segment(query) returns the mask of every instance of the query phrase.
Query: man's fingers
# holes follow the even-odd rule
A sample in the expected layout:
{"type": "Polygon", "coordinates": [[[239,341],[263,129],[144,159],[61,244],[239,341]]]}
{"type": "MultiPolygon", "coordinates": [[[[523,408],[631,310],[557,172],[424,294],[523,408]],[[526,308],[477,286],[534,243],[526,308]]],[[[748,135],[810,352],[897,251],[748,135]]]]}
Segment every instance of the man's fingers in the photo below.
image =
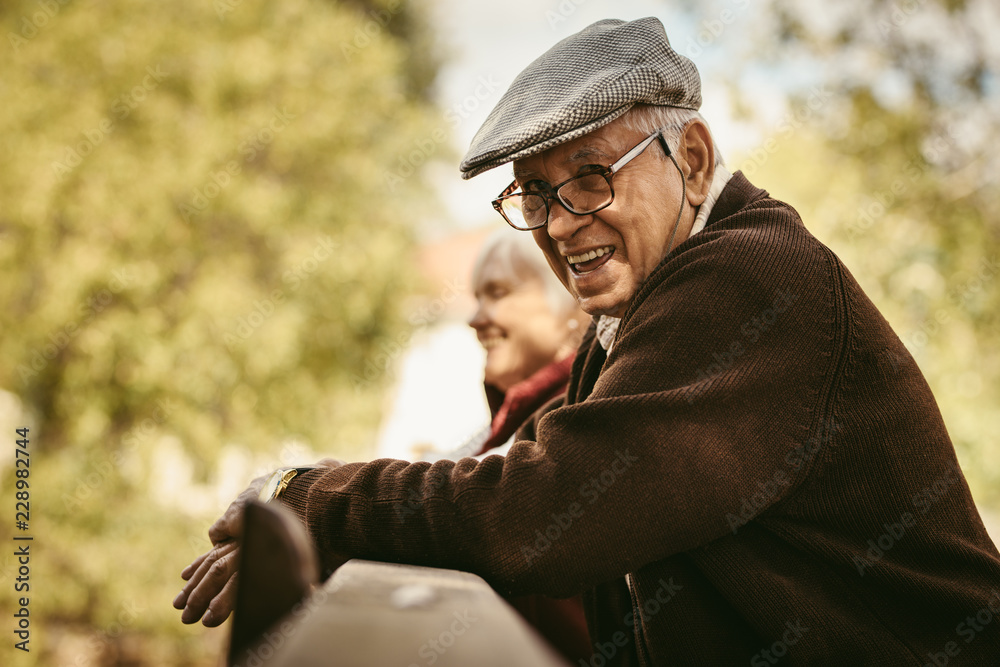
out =
{"type": "Polygon", "coordinates": [[[182,579],[186,581],[190,579],[204,560],[208,555],[208,552],[198,557],[181,572],[182,579]]]}
{"type": "Polygon", "coordinates": [[[195,570],[194,574],[190,577],[186,586],[185,590],[189,591],[196,587],[212,565],[218,560],[237,548],[236,541],[228,541],[215,546],[208,552],[200,557],[201,563],[195,570]]]}
{"type": "Polygon", "coordinates": [[[193,562],[189,568],[193,568],[193,572],[187,579],[187,583],[173,601],[173,606],[177,609],[183,609],[187,603],[187,600],[190,593],[197,585],[203,577],[208,568],[214,560],[219,555],[217,549],[214,548],[197,559],[197,568],[193,562]]]}
{"type": "Polygon", "coordinates": [[[238,572],[234,572],[219,594],[211,601],[202,621],[206,627],[215,627],[222,624],[228,617],[234,608],[238,575],[238,572]]]}
{"type": "MultiPolygon", "coordinates": [[[[200,562],[188,580],[188,582],[172,603],[176,609],[183,609],[188,603],[189,597],[202,581],[212,566],[222,558],[234,551],[237,546],[235,542],[229,542],[214,548],[199,558],[196,563],[200,562]]],[[[192,566],[196,565],[192,562],[192,566]]]]}
{"type": "Polygon", "coordinates": [[[235,573],[238,562],[238,549],[233,549],[220,557],[209,567],[193,590],[191,590],[181,618],[182,622],[188,624],[196,622],[201,618],[213,600],[226,586],[235,573]]]}

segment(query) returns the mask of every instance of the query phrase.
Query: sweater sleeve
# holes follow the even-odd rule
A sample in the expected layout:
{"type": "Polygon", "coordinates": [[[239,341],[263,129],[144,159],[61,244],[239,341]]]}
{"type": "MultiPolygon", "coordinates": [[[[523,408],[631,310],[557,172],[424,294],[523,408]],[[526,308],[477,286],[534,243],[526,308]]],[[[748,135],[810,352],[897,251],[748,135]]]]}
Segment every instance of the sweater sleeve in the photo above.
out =
{"type": "Polygon", "coordinates": [[[744,517],[764,511],[791,495],[810,466],[794,456],[811,433],[829,419],[830,392],[843,343],[844,315],[838,306],[836,266],[826,250],[802,228],[793,210],[773,207],[740,214],[760,219],[720,225],[688,241],[651,275],[623,319],[614,346],[587,400],[554,408],[520,434],[536,438],[516,442],[505,457],[412,463],[385,459],[306,474],[292,482],[284,500],[305,522],[327,561],[358,557],[461,569],[477,573],[502,592],[571,595],[665,557],[698,547],[741,527],[744,517]]]}

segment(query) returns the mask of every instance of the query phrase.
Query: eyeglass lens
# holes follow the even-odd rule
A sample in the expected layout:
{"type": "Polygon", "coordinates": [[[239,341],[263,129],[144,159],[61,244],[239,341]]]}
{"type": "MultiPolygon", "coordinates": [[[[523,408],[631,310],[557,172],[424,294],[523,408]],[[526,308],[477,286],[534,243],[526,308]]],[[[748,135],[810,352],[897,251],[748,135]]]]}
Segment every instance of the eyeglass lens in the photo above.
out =
{"type": "MultiPolygon", "coordinates": [[[[611,187],[603,174],[586,174],[562,184],[557,194],[562,204],[574,214],[581,215],[591,213],[610,203],[612,196],[611,187]]],[[[545,197],[538,194],[525,194],[505,199],[502,204],[504,213],[515,226],[526,228],[537,227],[546,223],[548,214],[545,197]]]]}

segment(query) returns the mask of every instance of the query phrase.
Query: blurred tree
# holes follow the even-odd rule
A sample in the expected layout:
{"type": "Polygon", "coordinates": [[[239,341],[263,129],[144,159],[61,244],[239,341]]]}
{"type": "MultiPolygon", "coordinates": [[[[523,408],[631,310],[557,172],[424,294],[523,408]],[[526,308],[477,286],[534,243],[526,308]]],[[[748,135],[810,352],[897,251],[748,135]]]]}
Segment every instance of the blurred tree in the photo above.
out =
{"type": "MultiPolygon", "coordinates": [[[[216,489],[234,460],[252,466],[311,449],[349,458],[369,443],[379,415],[382,372],[406,328],[401,305],[414,288],[409,252],[414,235],[413,203],[425,190],[417,169],[395,169],[424,162],[414,148],[437,127],[428,92],[437,64],[421,13],[402,1],[265,0],[61,2],[11,1],[0,5],[5,66],[0,71],[0,300],[0,388],[18,398],[23,410],[6,420],[31,427],[33,570],[31,610],[35,631],[27,664],[215,664],[198,628],[183,628],[169,602],[180,587],[179,570],[205,547],[206,521],[229,501],[216,489]]],[[[4,434],[3,506],[13,506],[13,432],[4,434]]],[[[10,559],[0,559],[0,598],[7,609],[14,597],[10,559]]],[[[9,541],[12,527],[4,522],[0,538],[9,541]]]]}
{"type": "Polygon", "coordinates": [[[770,68],[785,78],[793,96],[781,121],[769,130],[763,145],[734,164],[755,175],[759,184],[799,208],[807,225],[842,257],[914,355],[935,392],[976,499],[1000,511],[1000,439],[996,431],[1000,386],[1000,196],[997,186],[1000,159],[993,148],[1000,139],[1000,97],[996,68],[1000,52],[993,34],[1000,25],[1000,8],[987,0],[851,0],[834,4],[800,0],[772,0],[753,14],[755,39],[748,46],[747,58],[733,57],[732,62],[750,64],[734,68],[730,84],[740,100],[741,77],[750,69],[770,68]]]}

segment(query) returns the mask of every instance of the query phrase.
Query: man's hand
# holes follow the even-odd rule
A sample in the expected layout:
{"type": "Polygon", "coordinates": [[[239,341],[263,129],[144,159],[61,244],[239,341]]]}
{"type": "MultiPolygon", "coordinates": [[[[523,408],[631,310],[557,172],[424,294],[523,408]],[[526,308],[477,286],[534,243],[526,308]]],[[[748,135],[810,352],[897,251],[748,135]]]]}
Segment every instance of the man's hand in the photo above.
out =
{"type": "Polygon", "coordinates": [[[188,582],[172,603],[175,608],[184,610],[181,619],[183,623],[190,624],[202,619],[203,624],[208,627],[218,626],[227,619],[235,603],[236,570],[239,562],[239,548],[238,541],[241,536],[243,523],[243,511],[250,502],[257,499],[268,475],[255,478],[246,490],[239,495],[222,516],[209,528],[209,536],[214,546],[209,552],[200,556],[180,573],[183,579],[188,582]]]}
{"type": "MultiPolygon", "coordinates": [[[[224,514],[209,529],[209,536],[214,546],[209,552],[200,556],[181,572],[181,576],[187,583],[172,603],[174,607],[183,610],[181,621],[191,625],[201,619],[205,626],[214,627],[223,623],[232,611],[235,601],[237,570],[240,551],[238,541],[242,536],[244,510],[250,502],[258,499],[261,490],[270,474],[254,479],[246,490],[229,506],[224,514]]],[[[340,467],[345,462],[326,457],[314,465],[332,468],[340,467]]]]}
{"type": "Polygon", "coordinates": [[[216,627],[225,621],[231,612],[235,603],[237,568],[239,560],[239,547],[235,539],[217,544],[207,553],[199,557],[180,574],[188,582],[173,602],[174,608],[183,609],[181,619],[184,624],[192,624],[201,619],[205,627],[216,627]]]}
{"type": "Polygon", "coordinates": [[[230,505],[225,512],[209,529],[209,538],[214,546],[230,540],[238,540],[242,534],[244,508],[251,502],[257,500],[270,474],[255,478],[246,490],[239,495],[230,505]]]}

